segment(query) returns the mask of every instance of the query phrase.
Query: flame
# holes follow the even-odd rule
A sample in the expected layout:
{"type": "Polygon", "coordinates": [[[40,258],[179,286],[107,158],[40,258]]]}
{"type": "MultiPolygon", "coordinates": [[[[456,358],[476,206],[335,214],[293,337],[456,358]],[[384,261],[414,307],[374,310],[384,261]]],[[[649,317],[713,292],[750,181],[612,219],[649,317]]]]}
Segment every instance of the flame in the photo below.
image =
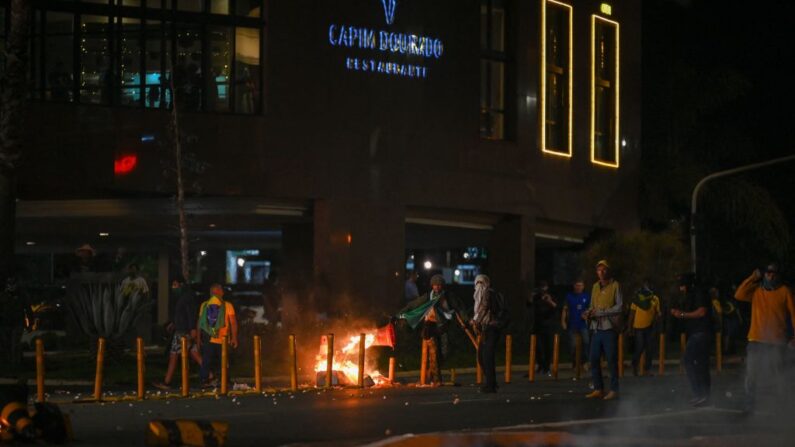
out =
{"type": "MultiPolygon", "coordinates": [[[[332,364],[333,371],[337,371],[343,374],[349,383],[354,384],[358,383],[359,368],[358,361],[360,335],[354,335],[340,338],[341,341],[348,340],[346,344],[340,348],[334,347],[333,366],[332,364]]],[[[319,351],[316,357],[314,372],[326,372],[327,366],[328,338],[322,335],[319,351]]],[[[376,370],[368,368],[365,363],[365,376],[369,376],[378,385],[385,383],[389,380],[376,370]]],[[[371,347],[376,339],[376,329],[368,331],[361,331],[365,336],[365,349],[371,347]]]]}

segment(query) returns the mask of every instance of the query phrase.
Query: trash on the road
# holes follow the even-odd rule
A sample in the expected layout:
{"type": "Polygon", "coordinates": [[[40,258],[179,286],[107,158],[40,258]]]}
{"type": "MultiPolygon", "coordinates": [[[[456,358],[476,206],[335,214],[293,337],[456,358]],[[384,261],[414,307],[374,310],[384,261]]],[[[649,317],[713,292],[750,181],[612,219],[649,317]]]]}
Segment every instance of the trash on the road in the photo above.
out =
{"type": "Polygon", "coordinates": [[[251,388],[248,384],[244,383],[234,383],[232,389],[235,391],[247,391],[251,389],[251,388]]]}
{"type": "Polygon", "coordinates": [[[229,426],[228,422],[218,421],[188,420],[153,420],[148,425],[146,435],[146,446],[153,447],[190,446],[195,447],[215,446],[222,447],[225,443],[229,426]]]}

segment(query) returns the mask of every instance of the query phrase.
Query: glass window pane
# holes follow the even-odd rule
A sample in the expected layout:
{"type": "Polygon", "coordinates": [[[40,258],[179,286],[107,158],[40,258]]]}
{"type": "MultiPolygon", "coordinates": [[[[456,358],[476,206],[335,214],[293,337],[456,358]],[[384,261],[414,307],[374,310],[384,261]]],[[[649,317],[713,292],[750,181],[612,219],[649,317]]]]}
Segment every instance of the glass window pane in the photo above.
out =
{"type": "Polygon", "coordinates": [[[228,15],[230,12],[230,0],[210,0],[210,8],[211,6],[210,12],[214,14],[221,14],[228,15]]]}
{"type": "MultiPolygon", "coordinates": [[[[122,0],[122,5],[125,6],[137,7],[141,6],[142,1],[140,0],[122,0]]],[[[157,0],[154,0],[153,3],[157,3],[157,0]]]]}
{"type": "Polygon", "coordinates": [[[115,84],[110,67],[110,53],[107,33],[108,29],[108,18],[104,16],[92,16],[86,15],[81,17],[81,23],[82,41],[80,42],[81,74],[80,82],[81,86],[81,103],[107,104],[111,102],[112,94],[115,84]]]}
{"type": "Polygon", "coordinates": [[[491,50],[499,52],[505,51],[505,9],[502,0],[492,0],[491,23],[491,50]]]}
{"type": "Polygon", "coordinates": [[[240,113],[255,113],[259,112],[260,94],[261,64],[260,55],[260,33],[258,28],[237,28],[236,33],[235,64],[235,110],[240,113]]]}
{"type": "Polygon", "coordinates": [[[203,12],[203,0],[179,0],[177,4],[178,10],[196,12],[203,12]]]}
{"type": "Polygon", "coordinates": [[[141,57],[142,53],[140,20],[129,18],[119,18],[119,23],[120,53],[119,57],[121,80],[121,94],[120,103],[126,105],[140,105],[141,101],[141,92],[142,76],[141,57]]]}
{"type": "Polygon", "coordinates": [[[261,10],[262,0],[236,0],[236,14],[241,16],[252,17],[261,17],[261,10]]]}
{"type": "Polygon", "coordinates": [[[146,68],[145,83],[145,106],[151,108],[169,108],[171,104],[170,75],[169,67],[170,51],[169,26],[165,26],[159,21],[146,21],[145,34],[146,38],[144,63],[146,68]]]}
{"type": "Polygon", "coordinates": [[[202,98],[202,41],[200,27],[196,25],[183,24],[179,23],[177,27],[177,43],[176,64],[174,68],[174,81],[176,90],[175,95],[179,107],[188,110],[200,110],[202,98]]]}
{"type": "Polygon", "coordinates": [[[489,0],[481,0],[481,17],[480,26],[481,49],[485,50],[488,49],[488,33],[489,11],[489,0]]]}
{"type": "Polygon", "coordinates": [[[208,29],[209,35],[210,54],[209,75],[207,78],[207,106],[204,110],[221,111],[229,111],[231,99],[230,90],[231,67],[232,61],[232,32],[233,28],[219,27],[212,27],[208,29]]]}
{"type": "Polygon", "coordinates": [[[491,94],[490,107],[493,109],[504,109],[504,63],[492,61],[491,65],[490,96],[491,94]]]}
{"type": "Polygon", "coordinates": [[[57,101],[73,101],[73,79],[74,65],[72,56],[74,39],[73,31],[74,25],[74,14],[47,12],[47,17],[45,44],[45,64],[46,76],[45,80],[47,92],[45,98],[57,101]]]}

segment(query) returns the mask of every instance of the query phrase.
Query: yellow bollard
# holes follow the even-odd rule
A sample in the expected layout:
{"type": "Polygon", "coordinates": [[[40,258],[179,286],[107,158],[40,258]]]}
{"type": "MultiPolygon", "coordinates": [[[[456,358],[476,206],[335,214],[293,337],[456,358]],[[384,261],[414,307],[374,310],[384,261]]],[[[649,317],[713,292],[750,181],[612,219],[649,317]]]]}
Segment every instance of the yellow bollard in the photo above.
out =
{"type": "Polygon", "coordinates": [[[289,335],[289,354],[291,385],[291,391],[297,391],[298,387],[297,380],[297,361],[296,344],[296,340],[295,335],[289,335]]]}
{"type": "Polygon", "coordinates": [[[137,384],[137,398],[142,401],[145,397],[145,372],[144,349],[144,343],[143,338],[137,336],[136,343],[136,348],[137,370],[138,377],[137,384]]]}
{"type": "Polygon", "coordinates": [[[505,377],[505,383],[507,384],[511,383],[512,367],[512,335],[508,334],[506,337],[506,354],[505,377]]]}
{"type": "Polygon", "coordinates": [[[641,353],[641,356],[639,360],[640,364],[638,366],[639,370],[639,374],[641,377],[645,376],[646,372],[645,366],[646,358],[646,351],[644,350],[645,351],[641,353]]]}
{"type": "Polygon", "coordinates": [[[427,371],[428,347],[428,341],[423,339],[422,341],[421,356],[420,381],[420,385],[426,385],[427,371]]]}
{"type": "Polygon", "coordinates": [[[478,385],[482,384],[483,376],[483,371],[480,363],[480,359],[479,352],[482,341],[482,335],[477,335],[477,343],[478,345],[476,351],[476,382],[478,385]]]}
{"type": "Polygon", "coordinates": [[[329,334],[326,336],[327,344],[327,362],[325,384],[326,388],[331,388],[333,384],[333,368],[334,346],[334,334],[329,334]]]}
{"type": "Polygon", "coordinates": [[[618,373],[619,377],[624,377],[624,335],[619,333],[618,338],[618,373]]]}
{"type": "Polygon", "coordinates": [[[532,334],[530,340],[530,345],[528,378],[531,383],[535,380],[535,368],[536,356],[537,336],[534,334],[532,334]]]}
{"type": "Polygon", "coordinates": [[[44,351],[43,340],[37,338],[35,342],[36,356],[37,398],[37,402],[45,402],[44,379],[45,372],[44,369],[44,351]]]}
{"type": "Polygon", "coordinates": [[[364,388],[364,373],[365,365],[366,335],[362,333],[360,336],[359,342],[358,375],[358,388],[364,388]]]}
{"type": "Polygon", "coordinates": [[[680,372],[684,372],[684,357],[686,349],[686,342],[687,338],[685,333],[681,333],[680,336],[680,372]]]}
{"type": "Polygon", "coordinates": [[[658,375],[662,376],[665,371],[665,334],[660,334],[659,349],[659,356],[658,375]]]}
{"type": "Polygon", "coordinates": [[[102,399],[102,393],[103,371],[104,365],[105,343],[106,343],[105,339],[100,337],[98,340],[97,350],[96,365],[96,370],[94,390],[94,399],[98,401],[102,399]]]}
{"type": "Polygon", "coordinates": [[[578,333],[575,337],[575,356],[574,363],[575,373],[575,377],[578,381],[581,377],[582,369],[582,361],[583,339],[582,334],[578,333]]]}
{"type": "Polygon", "coordinates": [[[560,335],[556,333],[553,338],[553,348],[552,371],[552,376],[556,381],[558,377],[559,363],[560,335]]]}
{"type": "Polygon", "coordinates": [[[395,379],[395,369],[396,361],[395,357],[390,357],[389,362],[389,376],[388,376],[390,383],[394,383],[395,379]]]}
{"type": "Polygon", "coordinates": [[[182,372],[181,377],[182,382],[181,393],[182,397],[189,397],[189,357],[187,337],[183,336],[180,341],[181,345],[181,368],[182,372]]]}
{"type": "Polygon", "coordinates": [[[450,382],[453,384],[457,383],[456,382],[456,372],[455,368],[451,368],[450,373],[450,382]]]}
{"type": "Polygon", "coordinates": [[[262,393],[262,383],[261,360],[261,337],[257,335],[253,336],[254,362],[255,391],[258,393],[262,393]]]}
{"type": "Polygon", "coordinates": [[[224,396],[228,394],[228,336],[225,336],[222,342],[221,363],[221,375],[220,394],[224,396]]]}
{"type": "Polygon", "coordinates": [[[720,374],[722,371],[722,333],[718,331],[715,335],[716,339],[715,341],[716,345],[716,373],[720,374]]]}

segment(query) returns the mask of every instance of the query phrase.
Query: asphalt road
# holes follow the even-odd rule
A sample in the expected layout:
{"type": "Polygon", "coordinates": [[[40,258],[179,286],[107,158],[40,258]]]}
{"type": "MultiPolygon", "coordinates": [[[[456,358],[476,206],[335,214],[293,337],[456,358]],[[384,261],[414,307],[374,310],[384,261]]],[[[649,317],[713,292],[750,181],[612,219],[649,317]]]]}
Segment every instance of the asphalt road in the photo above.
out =
{"type": "Polygon", "coordinates": [[[714,378],[712,408],[692,409],[687,403],[691,396],[684,376],[677,374],[647,378],[628,377],[621,380],[621,399],[609,402],[586,400],[587,380],[574,381],[570,378],[554,381],[545,377],[535,383],[528,383],[526,378],[514,377],[514,383],[501,386],[497,394],[480,394],[471,376],[458,377],[463,386],[432,388],[421,388],[407,385],[391,388],[369,389],[306,390],[234,397],[158,400],[135,402],[64,404],[61,408],[71,415],[76,439],[74,446],[141,446],[149,420],[183,418],[226,421],[230,423],[229,446],[263,446],[293,444],[361,445],[411,433],[497,431],[501,432],[560,431],[585,436],[574,445],[619,445],[614,440],[627,440],[631,445],[744,445],[754,438],[756,445],[790,445],[795,434],[791,418],[793,407],[772,409],[766,406],[751,417],[741,415],[741,379],[737,372],[725,372],[714,378]]]}

